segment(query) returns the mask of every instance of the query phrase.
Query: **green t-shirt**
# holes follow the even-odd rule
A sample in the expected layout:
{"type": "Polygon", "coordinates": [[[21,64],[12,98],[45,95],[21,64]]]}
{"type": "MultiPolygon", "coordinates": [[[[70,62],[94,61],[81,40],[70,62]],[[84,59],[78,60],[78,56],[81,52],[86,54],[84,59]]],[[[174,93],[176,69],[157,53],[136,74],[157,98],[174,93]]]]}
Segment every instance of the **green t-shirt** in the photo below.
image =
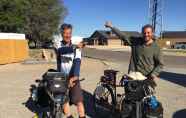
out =
{"type": "Polygon", "coordinates": [[[159,76],[160,72],[161,72],[163,67],[163,63],[162,54],[160,48],[157,44],[155,40],[154,39],[153,43],[147,46],[146,44],[145,46],[144,39],[141,37],[130,37],[120,31],[116,28],[112,27],[114,28],[111,28],[113,32],[115,32],[122,40],[130,45],[132,50],[131,53],[131,57],[129,67],[129,72],[132,71],[141,72],[143,75],[148,76],[159,76]]]}

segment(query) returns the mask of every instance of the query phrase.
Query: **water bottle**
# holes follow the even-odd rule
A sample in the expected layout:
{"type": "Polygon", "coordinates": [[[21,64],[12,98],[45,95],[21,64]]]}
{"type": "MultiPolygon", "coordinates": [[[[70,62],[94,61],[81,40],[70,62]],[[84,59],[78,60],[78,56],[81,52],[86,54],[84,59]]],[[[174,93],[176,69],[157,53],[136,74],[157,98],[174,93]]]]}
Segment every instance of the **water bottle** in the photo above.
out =
{"type": "Polygon", "coordinates": [[[152,96],[150,99],[150,104],[149,102],[150,107],[154,110],[157,108],[158,104],[158,102],[155,96],[152,96]]]}
{"type": "Polygon", "coordinates": [[[33,101],[37,101],[37,89],[33,89],[31,97],[32,97],[33,101]]]}

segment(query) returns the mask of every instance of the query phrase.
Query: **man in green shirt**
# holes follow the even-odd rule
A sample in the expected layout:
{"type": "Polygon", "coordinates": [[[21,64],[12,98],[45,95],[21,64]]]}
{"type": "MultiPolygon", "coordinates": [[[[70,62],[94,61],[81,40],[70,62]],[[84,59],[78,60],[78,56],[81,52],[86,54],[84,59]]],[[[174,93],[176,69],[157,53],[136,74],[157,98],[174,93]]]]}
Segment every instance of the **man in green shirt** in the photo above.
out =
{"type": "Polygon", "coordinates": [[[128,35],[122,32],[118,29],[114,27],[113,27],[111,22],[106,22],[105,27],[109,28],[118,36],[131,47],[131,55],[129,67],[129,73],[132,72],[140,72],[146,77],[154,80],[154,79],[158,78],[159,75],[162,70],[163,66],[162,57],[160,48],[157,44],[155,38],[154,40],[153,28],[150,24],[143,26],[142,31],[142,37],[136,37],[134,38],[127,36],[128,35]]]}

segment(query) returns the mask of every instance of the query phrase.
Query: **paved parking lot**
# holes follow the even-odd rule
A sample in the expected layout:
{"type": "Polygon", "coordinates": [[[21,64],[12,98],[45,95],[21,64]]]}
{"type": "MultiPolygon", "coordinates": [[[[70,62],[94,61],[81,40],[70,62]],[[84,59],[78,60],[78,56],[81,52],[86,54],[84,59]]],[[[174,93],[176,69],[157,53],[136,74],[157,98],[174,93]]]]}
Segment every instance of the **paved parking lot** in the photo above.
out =
{"type": "MultiPolygon", "coordinates": [[[[32,118],[33,114],[24,104],[28,99],[30,95],[29,89],[31,84],[33,84],[35,79],[40,78],[45,71],[50,68],[55,68],[55,64],[26,64],[14,63],[16,64],[0,65],[0,84],[1,82],[0,91],[1,95],[0,96],[0,118],[32,118]]],[[[93,117],[92,102],[92,94],[100,77],[103,73],[103,69],[116,69],[122,71],[118,76],[119,78],[123,74],[127,72],[128,65],[124,63],[117,62],[101,61],[87,58],[83,58],[81,70],[81,78],[83,77],[86,79],[81,84],[84,91],[85,104],[86,108],[87,117],[93,117]]],[[[185,99],[186,95],[185,87],[180,84],[166,80],[158,80],[157,95],[159,100],[163,103],[165,111],[164,118],[183,118],[177,116],[181,114],[179,113],[185,114],[186,103],[185,99]],[[176,112],[176,116],[174,115],[176,112]]],[[[74,106],[71,106],[72,113],[76,118],[78,115],[74,106]]],[[[182,75],[176,77],[185,77],[183,73],[182,75]]]]}

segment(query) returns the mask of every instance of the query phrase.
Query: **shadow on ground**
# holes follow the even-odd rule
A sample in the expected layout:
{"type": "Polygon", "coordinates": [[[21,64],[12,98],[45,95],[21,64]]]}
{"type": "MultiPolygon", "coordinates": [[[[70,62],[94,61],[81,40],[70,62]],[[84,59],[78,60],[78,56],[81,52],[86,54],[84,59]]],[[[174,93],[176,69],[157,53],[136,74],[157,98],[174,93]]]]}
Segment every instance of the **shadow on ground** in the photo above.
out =
{"type": "Polygon", "coordinates": [[[94,104],[95,106],[93,95],[91,93],[84,90],[83,89],[84,102],[86,115],[91,118],[117,118],[113,116],[110,111],[106,110],[107,109],[100,108],[95,110],[94,104]]]}
{"type": "MultiPolygon", "coordinates": [[[[49,105],[48,100],[49,102],[48,98],[49,99],[48,95],[44,92],[43,91],[43,90],[39,92],[43,92],[38,94],[42,94],[38,96],[43,96],[38,98],[39,101],[38,101],[40,105],[39,105],[34,101],[33,100],[31,97],[32,96],[29,96],[27,101],[24,103],[22,103],[28,110],[34,113],[42,113],[48,111],[49,111],[48,103],[49,105]]],[[[31,93],[31,89],[30,87],[30,91],[31,93]]]]}
{"type": "MultiPolygon", "coordinates": [[[[109,117],[110,118],[109,112],[103,111],[105,110],[101,110],[100,109],[99,114],[95,114],[98,112],[95,112],[94,107],[94,102],[93,95],[91,93],[84,90],[83,91],[84,101],[86,116],[87,114],[88,118],[103,118],[107,117],[107,118],[109,117]]],[[[36,105],[35,103],[31,98],[30,96],[27,101],[24,103],[23,104],[28,110],[34,113],[42,113],[42,112],[47,110],[44,108],[42,108],[36,105]]]]}
{"type": "Polygon", "coordinates": [[[182,110],[177,111],[174,113],[172,118],[182,118],[186,117],[186,109],[182,109],[182,110]]]}
{"type": "Polygon", "coordinates": [[[86,115],[92,118],[96,117],[95,116],[94,105],[93,95],[90,93],[84,90],[83,89],[84,102],[86,115]]]}
{"type": "Polygon", "coordinates": [[[181,86],[186,87],[186,74],[180,74],[176,73],[168,72],[163,71],[160,75],[161,79],[169,81],[176,84],[181,85],[181,86]]]}
{"type": "Polygon", "coordinates": [[[34,113],[40,113],[44,110],[42,109],[35,104],[33,100],[29,97],[27,101],[24,103],[22,104],[25,105],[26,108],[30,111],[34,113]]]}

